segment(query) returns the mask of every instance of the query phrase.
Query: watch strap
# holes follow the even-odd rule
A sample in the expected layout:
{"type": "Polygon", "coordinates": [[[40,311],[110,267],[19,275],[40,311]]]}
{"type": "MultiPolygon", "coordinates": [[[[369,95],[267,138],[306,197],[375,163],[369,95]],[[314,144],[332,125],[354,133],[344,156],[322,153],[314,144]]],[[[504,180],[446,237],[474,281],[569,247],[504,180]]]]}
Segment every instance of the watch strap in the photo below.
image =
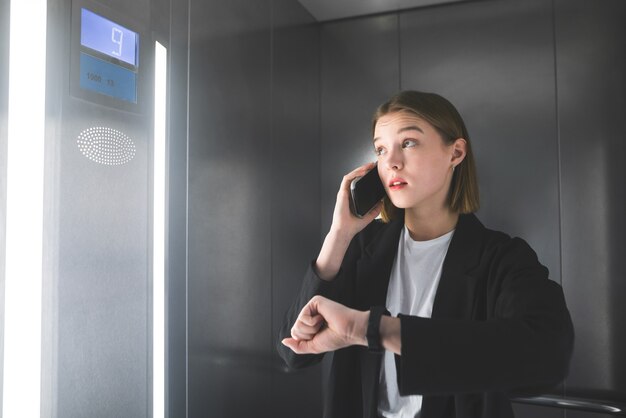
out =
{"type": "Polygon", "coordinates": [[[368,325],[366,335],[368,346],[368,351],[375,353],[383,353],[384,351],[380,335],[380,322],[383,315],[390,315],[389,311],[383,306],[374,306],[370,308],[370,313],[368,321],[368,325]]]}

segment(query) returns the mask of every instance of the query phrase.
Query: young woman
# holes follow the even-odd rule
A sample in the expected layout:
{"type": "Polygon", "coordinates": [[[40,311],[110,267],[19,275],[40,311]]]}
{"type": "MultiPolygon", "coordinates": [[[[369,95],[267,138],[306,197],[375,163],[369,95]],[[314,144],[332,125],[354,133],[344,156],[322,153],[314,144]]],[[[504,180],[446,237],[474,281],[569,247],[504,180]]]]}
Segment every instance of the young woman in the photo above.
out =
{"type": "Polygon", "coordinates": [[[541,392],[559,383],[566,376],[573,344],[573,328],[560,285],[548,279],[548,272],[525,241],[485,228],[474,215],[479,203],[473,155],[464,123],[454,106],[440,95],[405,90],[378,107],[373,119],[373,146],[378,162],[362,166],[344,176],[338,193],[332,224],[316,261],[308,267],[299,295],[287,313],[278,350],[290,368],[301,368],[319,361],[325,352],[334,351],[325,397],[324,417],[368,417],[483,417],[503,418],[514,416],[509,399],[514,393],[541,392]],[[351,180],[377,168],[388,196],[361,220],[350,213],[348,197],[351,180]]]}

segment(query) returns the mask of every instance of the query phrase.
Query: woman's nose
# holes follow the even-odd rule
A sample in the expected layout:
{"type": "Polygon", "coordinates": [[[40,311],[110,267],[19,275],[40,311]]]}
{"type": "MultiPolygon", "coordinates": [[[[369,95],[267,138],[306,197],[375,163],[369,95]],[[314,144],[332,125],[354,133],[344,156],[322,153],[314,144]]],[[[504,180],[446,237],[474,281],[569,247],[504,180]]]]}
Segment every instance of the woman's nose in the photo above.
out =
{"type": "Polygon", "coordinates": [[[388,152],[385,164],[388,169],[394,170],[398,170],[402,168],[403,167],[403,163],[401,157],[401,156],[398,151],[392,150],[388,152]]]}

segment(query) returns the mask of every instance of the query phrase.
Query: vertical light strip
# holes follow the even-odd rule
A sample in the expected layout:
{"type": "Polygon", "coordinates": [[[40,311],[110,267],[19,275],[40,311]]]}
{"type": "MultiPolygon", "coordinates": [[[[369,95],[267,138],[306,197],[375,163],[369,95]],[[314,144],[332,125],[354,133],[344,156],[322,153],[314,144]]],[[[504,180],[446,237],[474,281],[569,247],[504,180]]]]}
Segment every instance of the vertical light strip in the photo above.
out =
{"type": "Polygon", "coordinates": [[[153,181],[154,185],[153,220],[153,418],[164,418],[165,388],[165,309],[165,282],[164,278],[165,258],[165,172],[166,140],[166,121],[167,117],[166,104],[167,80],[167,49],[158,42],[155,43],[155,80],[154,139],[154,171],[153,181]]]}
{"type": "Polygon", "coordinates": [[[45,91],[46,67],[46,30],[47,0],[13,0],[10,5],[9,99],[8,118],[6,246],[5,283],[5,299],[3,401],[3,418],[36,418],[40,417],[41,354],[42,274],[44,157],[45,91]]]}

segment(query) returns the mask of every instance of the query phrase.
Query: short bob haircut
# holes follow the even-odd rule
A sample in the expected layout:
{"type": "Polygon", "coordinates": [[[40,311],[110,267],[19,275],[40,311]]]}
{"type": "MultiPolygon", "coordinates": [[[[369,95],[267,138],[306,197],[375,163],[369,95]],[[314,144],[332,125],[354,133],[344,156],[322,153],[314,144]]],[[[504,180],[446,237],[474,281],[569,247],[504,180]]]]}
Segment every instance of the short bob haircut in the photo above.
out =
{"type": "MultiPolygon", "coordinates": [[[[448,100],[437,94],[414,91],[402,91],[394,96],[388,101],[379,106],[373,116],[372,123],[372,133],[374,133],[377,121],[385,115],[397,112],[408,112],[431,124],[439,133],[443,141],[449,145],[459,138],[465,139],[467,144],[466,149],[466,155],[463,161],[455,168],[448,196],[448,205],[454,211],[462,214],[476,212],[479,207],[479,194],[475,162],[472,151],[469,136],[463,120],[457,110],[448,100]]],[[[390,199],[385,195],[381,216],[385,223],[403,216],[404,211],[394,206],[390,199]]]]}

